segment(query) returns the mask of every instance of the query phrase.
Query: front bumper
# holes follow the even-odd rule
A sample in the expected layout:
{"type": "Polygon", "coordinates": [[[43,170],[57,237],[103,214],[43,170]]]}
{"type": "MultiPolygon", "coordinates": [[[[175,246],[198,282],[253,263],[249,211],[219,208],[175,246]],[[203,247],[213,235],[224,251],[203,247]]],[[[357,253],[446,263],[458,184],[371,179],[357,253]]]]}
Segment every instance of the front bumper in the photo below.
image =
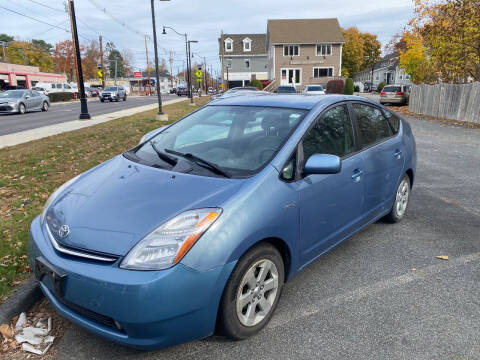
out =
{"type": "Polygon", "coordinates": [[[4,103],[6,104],[0,104],[0,113],[14,113],[18,112],[18,106],[17,104],[13,105],[9,104],[4,103]]]}
{"type": "Polygon", "coordinates": [[[54,276],[45,275],[41,277],[40,286],[45,295],[58,312],[71,321],[101,336],[126,345],[143,349],[159,348],[209,336],[214,330],[219,302],[226,282],[236,262],[203,272],[197,271],[181,264],[162,271],[139,271],[123,270],[118,267],[120,259],[112,265],[69,256],[57,252],[53,247],[37,217],[31,224],[28,254],[32,268],[39,272],[35,267],[38,258],[64,276],[61,287],[57,286],[54,276]]]}
{"type": "Polygon", "coordinates": [[[114,100],[118,99],[118,95],[114,94],[104,94],[100,95],[100,98],[104,100],[114,100]]]}

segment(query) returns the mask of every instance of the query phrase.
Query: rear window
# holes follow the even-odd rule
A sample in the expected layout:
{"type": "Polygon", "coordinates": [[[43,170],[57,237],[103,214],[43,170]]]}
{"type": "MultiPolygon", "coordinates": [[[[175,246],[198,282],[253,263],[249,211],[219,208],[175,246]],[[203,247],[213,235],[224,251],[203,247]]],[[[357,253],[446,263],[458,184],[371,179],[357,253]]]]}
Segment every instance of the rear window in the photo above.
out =
{"type": "Polygon", "coordinates": [[[308,86],[308,91],[322,91],[324,90],[322,86],[308,86]]]}
{"type": "Polygon", "coordinates": [[[388,92],[401,92],[401,87],[399,86],[386,86],[383,90],[383,91],[388,92]]]}

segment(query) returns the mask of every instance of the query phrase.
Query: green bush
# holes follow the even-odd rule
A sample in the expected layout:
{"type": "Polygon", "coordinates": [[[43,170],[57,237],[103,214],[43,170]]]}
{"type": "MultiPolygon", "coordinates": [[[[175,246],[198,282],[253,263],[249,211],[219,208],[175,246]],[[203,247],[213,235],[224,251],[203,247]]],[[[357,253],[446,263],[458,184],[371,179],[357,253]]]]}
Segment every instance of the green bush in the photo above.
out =
{"type": "Polygon", "coordinates": [[[381,92],[385,86],[386,84],[385,82],[381,82],[377,87],[377,92],[381,92]]]}
{"type": "Polygon", "coordinates": [[[348,95],[353,95],[354,89],[354,83],[352,78],[347,78],[345,86],[345,94],[348,95]]]}
{"type": "Polygon", "coordinates": [[[52,93],[48,94],[51,103],[52,102],[59,102],[68,101],[74,99],[74,94],[69,92],[55,92],[57,93],[52,93]]]}
{"type": "Polygon", "coordinates": [[[344,94],[345,88],[344,81],[339,79],[337,80],[332,80],[328,81],[326,88],[327,95],[328,94],[344,94]]]}
{"type": "Polygon", "coordinates": [[[249,86],[255,87],[259,89],[260,90],[264,89],[263,88],[263,86],[261,82],[257,79],[254,79],[250,82],[249,86]]]}

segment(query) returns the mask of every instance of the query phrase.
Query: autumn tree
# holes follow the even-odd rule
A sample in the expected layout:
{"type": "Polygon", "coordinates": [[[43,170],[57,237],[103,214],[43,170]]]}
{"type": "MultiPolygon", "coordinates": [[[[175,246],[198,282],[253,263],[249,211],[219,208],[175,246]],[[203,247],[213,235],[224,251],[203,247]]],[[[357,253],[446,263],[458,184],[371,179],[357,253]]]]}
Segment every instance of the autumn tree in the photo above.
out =
{"type": "Polygon", "coordinates": [[[98,78],[98,65],[100,62],[100,52],[99,43],[93,39],[89,44],[84,46],[84,52],[82,58],[82,66],[84,78],[85,80],[90,79],[94,79],[98,78]]]}
{"type": "Polygon", "coordinates": [[[426,55],[435,70],[439,75],[442,81],[449,82],[465,82],[469,77],[480,82],[480,0],[441,0],[434,2],[426,0],[415,0],[414,16],[410,22],[409,27],[406,31],[416,39],[421,39],[422,46],[426,49],[426,55]]]}
{"type": "MultiPolygon", "coordinates": [[[[53,60],[55,68],[55,71],[66,74],[69,81],[76,81],[76,62],[75,51],[72,40],[67,40],[58,43],[55,45],[55,49],[53,51],[53,60]]],[[[81,47],[81,51],[83,51],[83,47],[81,47]]]]}
{"type": "Polygon", "coordinates": [[[381,43],[377,40],[377,36],[369,33],[363,33],[359,31],[357,27],[351,27],[342,31],[345,41],[342,51],[342,75],[349,76],[353,76],[355,73],[365,69],[380,60],[381,48],[381,43]]]}
{"type": "Polygon", "coordinates": [[[10,41],[7,46],[5,52],[6,61],[11,63],[18,64],[34,66],[38,66],[41,71],[49,72],[53,71],[53,61],[52,57],[50,53],[44,49],[40,48],[29,42],[19,41],[10,41]]]}
{"type": "Polygon", "coordinates": [[[399,49],[400,57],[400,66],[405,69],[405,72],[410,75],[412,82],[417,84],[422,83],[434,83],[438,77],[430,60],[427,50],[423,44],[423,39],[419,33],[406,31],[402,37],[402,43],[404,43],[404,49],[399,49]]]}

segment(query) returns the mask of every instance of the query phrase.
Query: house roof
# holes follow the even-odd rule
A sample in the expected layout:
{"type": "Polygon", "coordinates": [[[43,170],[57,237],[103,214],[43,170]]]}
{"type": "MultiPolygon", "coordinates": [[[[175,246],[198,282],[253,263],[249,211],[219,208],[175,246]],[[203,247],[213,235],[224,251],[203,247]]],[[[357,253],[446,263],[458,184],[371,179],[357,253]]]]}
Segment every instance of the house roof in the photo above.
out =
{"type": "MultiPolygon", "coordinates": [[[[266,34],[223,34],[223,40],[232,39],[233,41],[233,51],[229,52],[224,52],[224,56],[233,55],[266,55],[266,34]],[[251,40],[251,51],[243,52],[243,40],[247,38],[251,40]]],[[[219,55],[223,54],[222,53],[222,48],[220,47],[219,50],[219,55]]],[[[221,40],[219,37],[219,43],[221,47],[224,44],[220,44],[221,40]]]]}
{"type": "Polygon", "coordinates": [[[269,43],[274,44],[296,43],[311,44],[329,42],[335,43],[344,42],[344,39],[337,18],[327,18],[325,19],[269,19],[267,25],[267,32],[269,39],[269,43]]]}

